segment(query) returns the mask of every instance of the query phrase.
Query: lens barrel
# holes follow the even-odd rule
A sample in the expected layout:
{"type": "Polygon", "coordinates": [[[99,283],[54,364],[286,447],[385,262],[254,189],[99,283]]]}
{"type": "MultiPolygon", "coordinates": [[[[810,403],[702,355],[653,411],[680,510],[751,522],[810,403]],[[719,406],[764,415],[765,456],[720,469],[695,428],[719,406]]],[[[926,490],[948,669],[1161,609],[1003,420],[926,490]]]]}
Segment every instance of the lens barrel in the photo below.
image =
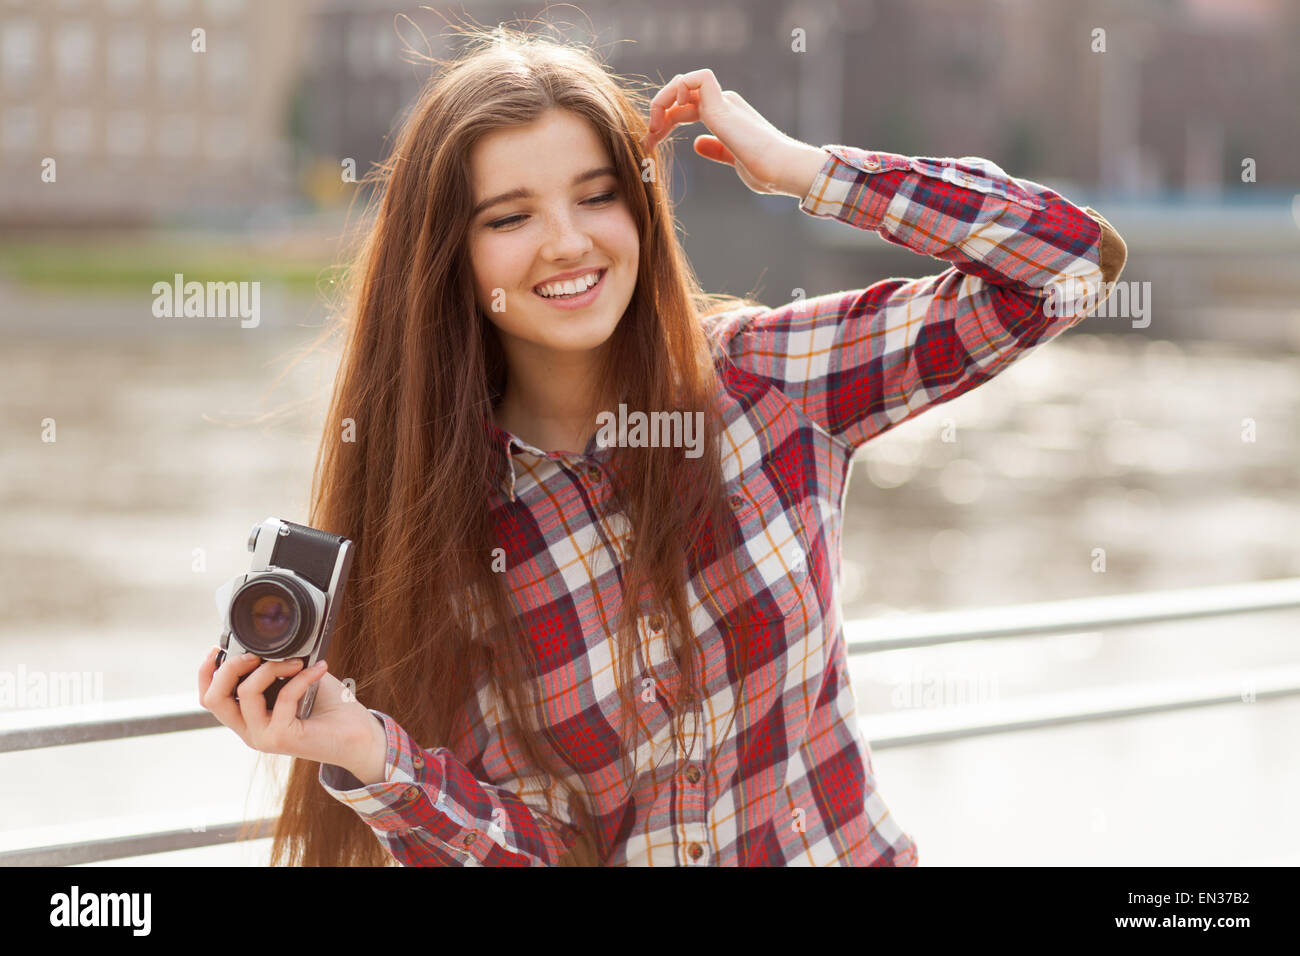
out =
{"type": "Polygon", "coordinates": [[[230,616],[232,631],[245,648],[261,657],[289,657],[308,642],[315,629],[317,612],[307,592],[291,575],[269,574],[249,581],[237,592],[232,601],[230,616]]]}

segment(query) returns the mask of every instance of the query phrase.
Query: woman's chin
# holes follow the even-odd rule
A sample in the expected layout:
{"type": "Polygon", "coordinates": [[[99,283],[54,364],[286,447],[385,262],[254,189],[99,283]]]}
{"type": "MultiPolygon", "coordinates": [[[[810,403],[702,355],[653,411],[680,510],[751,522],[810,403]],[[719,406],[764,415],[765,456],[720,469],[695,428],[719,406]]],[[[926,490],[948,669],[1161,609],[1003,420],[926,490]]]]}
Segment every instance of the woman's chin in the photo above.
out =
{"type": "Polygon", "coordinates": [[[589,351],[600,347],[608,341],[617,327],[617,322],[611,322],[606,316],[598,315],[583,316],[569,315],[558,317],[550,317],[546,323],[545,330],[538,344],[559,351],[589,351]]]}

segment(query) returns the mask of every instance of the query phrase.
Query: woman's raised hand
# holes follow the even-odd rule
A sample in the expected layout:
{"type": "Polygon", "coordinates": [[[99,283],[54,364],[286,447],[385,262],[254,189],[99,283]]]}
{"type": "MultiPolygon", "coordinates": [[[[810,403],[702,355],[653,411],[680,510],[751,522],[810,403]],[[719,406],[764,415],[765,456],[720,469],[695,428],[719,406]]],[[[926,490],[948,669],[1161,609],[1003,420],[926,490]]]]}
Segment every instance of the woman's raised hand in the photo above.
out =
{"type": "Polygon", "coordinates": [[[735,91],[722,89],[710,68],[675,76],[651,101],[648,132],[641,145],[648,154],[679,124],[703,122],[713,135],[699,135],[694,141],[695,151],[705,158],[732,166],[746,186],[759,194],[779,194],[803,197],[813,176],[827,156],[825,152],[787,136],[765,119],[735,91]]]}

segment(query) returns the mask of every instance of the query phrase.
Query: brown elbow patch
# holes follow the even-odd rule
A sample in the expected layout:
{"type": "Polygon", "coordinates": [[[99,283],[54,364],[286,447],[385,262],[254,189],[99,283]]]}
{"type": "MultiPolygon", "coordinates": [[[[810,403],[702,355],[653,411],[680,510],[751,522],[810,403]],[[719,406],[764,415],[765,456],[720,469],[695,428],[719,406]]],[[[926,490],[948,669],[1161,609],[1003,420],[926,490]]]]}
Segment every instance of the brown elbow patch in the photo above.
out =
{"type": "Polygon", "coordinates": [[[1124,268],[1127,257],[1127,246],[1118,233],[1102,215],[1090,207],[1084,207],[1084,211],[1097,221],[1102,231],[1100,239],[1100,260],[1099,264],[1104,282],[1109,283],[1116,281],[1124,268]]]}

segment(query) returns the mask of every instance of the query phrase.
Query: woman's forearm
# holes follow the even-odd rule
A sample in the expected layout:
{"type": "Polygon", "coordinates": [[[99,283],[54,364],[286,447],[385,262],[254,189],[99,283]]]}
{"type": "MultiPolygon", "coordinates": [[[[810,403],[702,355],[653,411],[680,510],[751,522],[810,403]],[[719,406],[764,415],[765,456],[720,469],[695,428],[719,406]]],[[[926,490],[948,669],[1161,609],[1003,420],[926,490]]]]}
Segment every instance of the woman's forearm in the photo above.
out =
{"type": "Polygon", "coordinates": [[[344,768],[351,772],[364,786],[384,782],[387,751],[387,735],[383,722],[372,714],[369,723],[371,734],[361,747],[357,760],[351,765],[344,768]]]}
{"type": "Polygon", "coordinates": [[[830,154],[822,148],[803,145],[793,149],[788,163],[789,171],[777,188],[779,194],[792,196],[801,199],[806,196],[815,179],[825,164],[830,154]]]}

